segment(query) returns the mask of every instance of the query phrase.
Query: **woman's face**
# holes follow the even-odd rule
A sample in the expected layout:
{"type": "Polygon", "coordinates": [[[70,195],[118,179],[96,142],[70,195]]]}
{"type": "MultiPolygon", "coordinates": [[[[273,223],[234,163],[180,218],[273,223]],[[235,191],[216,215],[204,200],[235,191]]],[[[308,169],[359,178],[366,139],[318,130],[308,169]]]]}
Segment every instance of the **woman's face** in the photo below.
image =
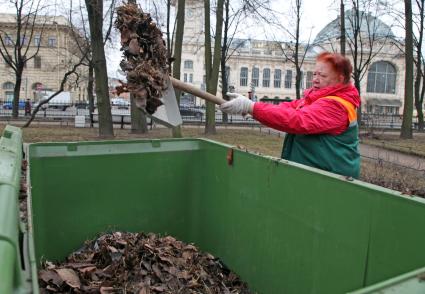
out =
{"type": "Polygon", "coordinates": [[[313,76],[313,88],[318,89],[320,89],[329,86],[335,85],[343,82],[345,78],[341,75],[337,73],[332,69],[331,65],[325,62],[318,61],[316,64],[315,69],[313,76]]]}

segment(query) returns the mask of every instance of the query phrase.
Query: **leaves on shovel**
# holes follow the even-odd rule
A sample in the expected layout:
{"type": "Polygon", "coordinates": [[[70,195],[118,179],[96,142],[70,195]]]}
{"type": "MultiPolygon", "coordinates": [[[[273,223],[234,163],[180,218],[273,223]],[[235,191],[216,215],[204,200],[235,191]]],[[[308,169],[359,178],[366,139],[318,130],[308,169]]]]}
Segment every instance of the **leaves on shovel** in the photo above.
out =
{"type": "Polygon", "coordinates": [[[44,269],[39,271],[39,282],[41,293],[99,293],[103,294],[122,293],[148,294],[161,293],[165,294],[180,293],[188,294],[195,293],[241,293],[246,294],[251,293],[245,284],[218,259],[208,253],[201,253],[195,246],[181,242],[170,236],[162,237],[152,234],[115,232],[110,234],[106,234],[92,241],[86,242],[83,248],[71,254],[63,264],[55,264],[48,262],[44,262],[44,269]]]}
{"type": "Polygon", "coordinates": [[[167,53],[164,40],[162,38],[162,33],[153,21],[149,13],[144,13],[137,4],[127,3],[117,8],[117,18],[115,22],[115,27],[121,32],[121,42],[123,54],[123,59],[120,64],[121,69],[127,73],[127,84],[123,83],[117,87],[117,93],[128,91],[134,94],[136,105],[150,114],[154,113],[162,103],[160,99],[168,85],[167,84],[169,69],[167,61],[167,53]]]}

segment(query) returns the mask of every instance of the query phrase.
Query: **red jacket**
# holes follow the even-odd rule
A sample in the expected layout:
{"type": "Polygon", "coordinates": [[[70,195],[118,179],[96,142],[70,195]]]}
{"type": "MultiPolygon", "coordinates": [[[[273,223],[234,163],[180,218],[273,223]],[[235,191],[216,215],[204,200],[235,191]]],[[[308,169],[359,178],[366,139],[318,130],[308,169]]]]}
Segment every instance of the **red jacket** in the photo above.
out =
{"type": "Polygon", "coordinates": [[[358,91],[352,84],[339,84],[334,86],[318,89],[311,88],[305,91],[304,98],[290,102],[287,102],[276,105],[259,102],[254,104],[253,113],[254,118],[263,124],[272,128],[285,132],[293,134],[325,134],[338,135],[345,131],[349,124],[347,110],[342,104],[334,100],[326,99],[319,99],[328,96],[338,96],[350,102],[357,108],[360,106],[360,99],[358,91]]]}

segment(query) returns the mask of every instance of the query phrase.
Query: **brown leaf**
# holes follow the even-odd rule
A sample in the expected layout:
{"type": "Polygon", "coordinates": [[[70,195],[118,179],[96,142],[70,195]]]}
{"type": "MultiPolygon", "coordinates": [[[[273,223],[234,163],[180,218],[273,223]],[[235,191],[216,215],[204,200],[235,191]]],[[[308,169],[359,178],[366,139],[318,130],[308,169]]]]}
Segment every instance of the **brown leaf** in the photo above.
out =
{"type": "Polygon", "coordinates": [[[82,273],[91,272],[97,269],[96,266],[90,266],[86,267],[77,269],[82,273]]]}
{"type": "Polygon", "coordinates": [[[114,289],[114,287],[100,287],[100,293],[103,294],[110,294],[115,292],[114,289]]]}
{"type": "Polygon", "coordinates": [[[67,283],[70,287],[75,288],[80,288],[81,285],[80,280],[78,276],[75,272],[74,270],[65,268],[61,268],[63,269],[57,269],[55,270],[65,283],[67,283]]]}
{"type": "Polygon", "coordinates": [[[40,270],[39,273],[39,278],[45,282],[45,283],[49,284],[50,282],[54,284],[58,287],[62,286],[63,280],[55,271],[51,270],[40,270]]]}

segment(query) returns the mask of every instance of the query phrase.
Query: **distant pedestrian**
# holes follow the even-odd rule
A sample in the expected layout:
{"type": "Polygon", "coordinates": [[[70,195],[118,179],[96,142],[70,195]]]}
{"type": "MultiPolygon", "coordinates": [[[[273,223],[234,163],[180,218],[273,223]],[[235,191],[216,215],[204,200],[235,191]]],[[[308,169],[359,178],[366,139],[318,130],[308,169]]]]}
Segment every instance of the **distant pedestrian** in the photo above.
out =
{"type": "Polygon", "coordinates": [[[25,116],[30,116],[31,114],[31,103],[29,99],[28,98],[25,102],[24,108],[25,112],[25,116]]]}

